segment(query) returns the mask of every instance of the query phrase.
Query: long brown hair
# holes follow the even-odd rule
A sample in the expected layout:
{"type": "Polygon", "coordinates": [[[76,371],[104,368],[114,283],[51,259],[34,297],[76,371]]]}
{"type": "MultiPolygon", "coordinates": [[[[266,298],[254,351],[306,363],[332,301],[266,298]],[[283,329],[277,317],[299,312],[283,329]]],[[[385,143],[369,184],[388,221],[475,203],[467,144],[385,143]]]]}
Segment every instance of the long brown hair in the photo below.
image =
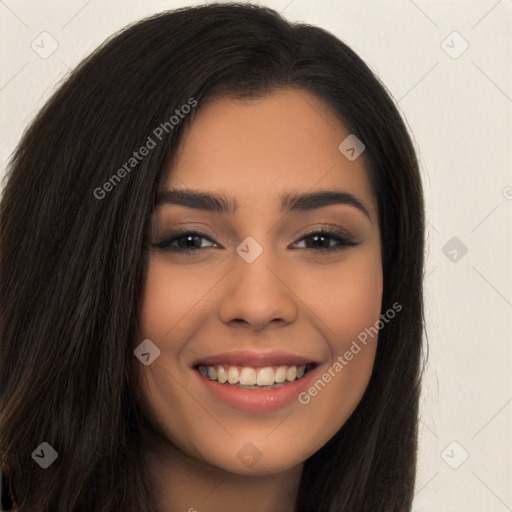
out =
{"type": "Polygon", "coordinates": [[[365,144],[365,164],[378,204],[384,279],[382,313],[398,302],[402,307],[399,317],[381,329],[372,378],[356,410],[332,439],[305,462],[295,512],[376,512],[409,511],[412,503],[415,478],[422,347],[424,325],[422,296],[424,229],[422,186],[413,144],[392,98],[366,64],[345,44],[322,28],[287,22],[273,10],[252,5],[216,4],[165,12],[143,20],[119,32],[83,61],[50,99],[26,131],[11,160],[0,204],[0,457],[10,468],[13,490],[21,512],[136,512],[157,512],[148,477],[139,470],[148,425],[137,405],[137,363],[134,354],[146,268],[149,222],[157,192],[185,127],[194,120],[194,111],[172,129],[164,130],[157,146],[111,187],[102,187],[162,123],[193,98],[199,110],[208,100],[222,95],[261,96],[277,88],[292,86],[312,93],[325,102],[345,126],[365,144]],[[57,461],[44,470],[35,463],[31,454],[45,441],[58,453],[57,461]],[[95,189],[110,190],[99,199],[95,189]]]}

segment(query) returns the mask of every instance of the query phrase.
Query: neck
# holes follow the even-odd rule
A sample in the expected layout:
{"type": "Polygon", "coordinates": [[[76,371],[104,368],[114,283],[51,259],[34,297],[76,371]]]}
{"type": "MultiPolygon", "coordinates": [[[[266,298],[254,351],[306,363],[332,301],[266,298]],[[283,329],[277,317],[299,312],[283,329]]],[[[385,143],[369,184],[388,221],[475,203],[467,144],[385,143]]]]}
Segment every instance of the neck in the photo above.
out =
{"type": "Polygon", "coordinates": [[[234,474],[188,456],[175,447],[166,445],[165,449],[147,449],[145,456],[145,467],[151,476],[159,512],[239,512],[243,510],[249,512],[294,512],[303,463],[283,472],[259,476],[251,476],[234,474]]]}

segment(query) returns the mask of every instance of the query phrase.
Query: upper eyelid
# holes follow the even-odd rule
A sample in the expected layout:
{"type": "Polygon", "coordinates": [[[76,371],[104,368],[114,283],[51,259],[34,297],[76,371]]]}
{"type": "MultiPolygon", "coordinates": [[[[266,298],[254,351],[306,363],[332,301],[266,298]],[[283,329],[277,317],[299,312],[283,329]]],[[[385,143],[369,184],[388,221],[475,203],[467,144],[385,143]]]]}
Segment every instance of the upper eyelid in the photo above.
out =
{"type": "MultiPolygon", "coordinates": [[[[331,238],[343,238],[351,242],[355,245],[360,245],[355,240],[352,234],[345,229],[340,227],[335,227],[324,224],[322,225],[302,230],[294,236],[294,240],[293,244],[300,242],[305,238],[316,234],[323,231],[328,233],[331,238]]],[[[182,236],[189,234],[192,234],[207,239],[210,243],[223,246],[217,242],[212,234],[204,228],[186,227],[178,227],[163,234],[159,241],[154,242],[153,246],[172,238],[172,242],[174,242],[182,236]]]]}
{"type": "MultiPolygon", "coordinates": [[[[193,233],[214,239],[216,235],[215,235],[207,228],[192,226],[181,227],[183,226],[177,226],[177,227],[165,230],[159,238],[163,238],[171,236],[176,236],[193,233]]],[[[295,237],[300,236],[304,236],[308,234],[313,234],[320,231],[325,231],[338,232],[348,237],[353,237],[352,233],[348,230],[340,226],[337,226],[326,223],[321,223],[310,228],[305,228],[297,231],[293,236],[295,237]]]]}

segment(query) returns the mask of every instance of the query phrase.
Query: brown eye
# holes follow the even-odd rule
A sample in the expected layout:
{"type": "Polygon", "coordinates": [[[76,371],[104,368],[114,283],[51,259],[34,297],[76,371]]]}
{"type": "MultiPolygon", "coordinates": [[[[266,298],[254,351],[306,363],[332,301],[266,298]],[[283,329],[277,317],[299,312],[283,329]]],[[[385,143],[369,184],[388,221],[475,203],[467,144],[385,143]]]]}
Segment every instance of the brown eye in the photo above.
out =
{"type": "Polygon", "coordinates": [[[314,231],[307,233],[302,233],[300,236],[299,242],[305,240],[306,242],[306,248],[321,253],[328,253],[341,250],[347,247],[359,245],[351,239],[346,233],[339,231],[321,229],[323,230],[314,231]],[[330,245],[333,239],[337,243],[333,246],[330,245]]]}
{"type": "Polygon", "coordinates": [[[163,238],[159,241],[151,245],[160,249],[175,252],[193,253],[198,251],[212,247],[212,245],[204,247],[202,244],[201,239],[205,239],[211,242],[214,246],[217,245],[210,236],[205,233],[199,231],[188,229],[181,230],[177,230],[170,232],[163,238]]]}

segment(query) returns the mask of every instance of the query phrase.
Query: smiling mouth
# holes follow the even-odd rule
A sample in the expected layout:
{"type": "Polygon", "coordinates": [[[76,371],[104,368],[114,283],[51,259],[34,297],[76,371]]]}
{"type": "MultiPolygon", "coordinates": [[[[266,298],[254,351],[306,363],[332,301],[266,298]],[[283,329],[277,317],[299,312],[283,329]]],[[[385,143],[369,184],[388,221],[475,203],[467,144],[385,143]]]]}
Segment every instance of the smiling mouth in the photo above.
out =
{"type": "Polygon", "coordinates": [[[316,367],[316,364],[298,365],[288,365],[257,367],[237,366],[224,364],[211,366],[198,365],[193,368],[208,379],[230,387],[238,387],[244,389],[271,389],[283,386],[301,379],[310,371],[316,367]]]}

